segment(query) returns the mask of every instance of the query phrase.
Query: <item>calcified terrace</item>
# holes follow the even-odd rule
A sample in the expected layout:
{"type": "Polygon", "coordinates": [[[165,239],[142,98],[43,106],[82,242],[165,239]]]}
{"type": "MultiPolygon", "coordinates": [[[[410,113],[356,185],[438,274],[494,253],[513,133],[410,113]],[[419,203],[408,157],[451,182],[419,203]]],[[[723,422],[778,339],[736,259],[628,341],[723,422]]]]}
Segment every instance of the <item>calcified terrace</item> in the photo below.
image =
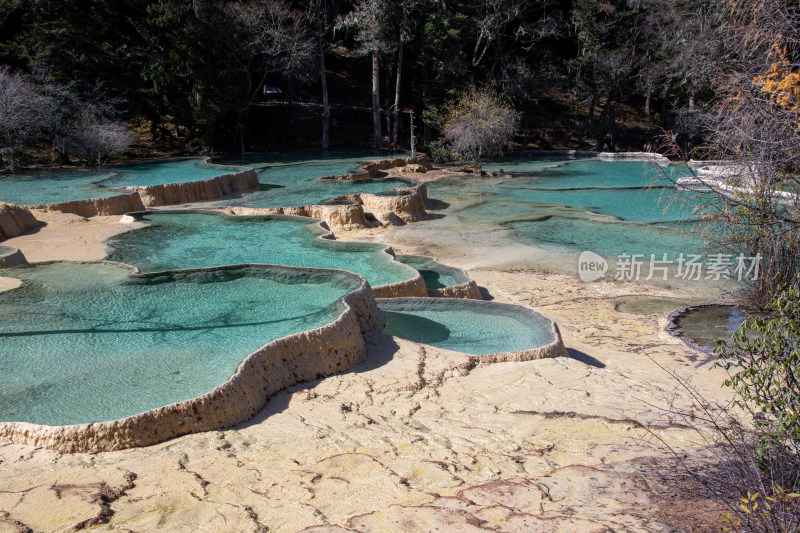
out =
{"type": "MultiPolygon", "coordinates": [[[[0,293],[0,305],[9,316],[20,312],[21,321],[8,320],[1,333],[12,356],[30,360],[28,352],[46,353],[55,360],[77,360],[74,354],[83,353],[86,366],[62,370],[65,384],[71,371],[76,378],[93,368],[99,375],[98,356],[84,342],[98,345],[105,359],[132,357],[123,347],[143,345],[140,353],[150,353],[148,335],[158,335],[157,345],[173,334],[176,347],[185,341],[180,334],[196,330],[213,336],[219,328],[242,328],[279,317],[271,310],[281,307],[267,289],[264,300],[246,315],[232,319],[224,309],[228,289],[244,283],[251,298],[259,298],[258,284],[283,287],[295,302],[307,287],[335,286],[342,293],[330,302],[322,296],[316,311],[308,311],[324,323],[306,330],[307,319],[301,319],[292,332],[269,339],[247,355],[243,353],[229,376],[202,394],[119,416],[142,405],[135,401],[104,411],[114,396],[131,396],[128,382],[99,374],[107,389],[82,390],[69,400],[56,387],[48,386],[47,397],[26,400],[24,380],[47,379],[45,369],[27,369],[25,376],[7,374],[5,390],[20,390],[22,402],[37,403],[37,410],[14,419],[12,404],[8,422],[0,422],[0,439],[70,452],[104,451],[149,445],[185,434],[224,428],[244,421],[260,410],[274,393],[298,382],[344,371],[364,358],[366,345],[384,330],[385,316],[373,299],[379,296],[392,311],[396,297],[404,304],[459,311],[463,305],[460,300],[413,298],[427,295],[476,299],[467,307],[469,312],[494,316],[502,306],[503,316],[529,335],[519,348],[483,356],[484,361],[537,359],[565,354],[556,324],[526,308],[481,302],[477,285],[462,271],[421,256],[400,256],[396,268],[408,270],[407,278],[373,287],[361,276],[342,270],[270,265],[263,261],[141,273],[137,267],[108,261],[91,263],[43,263],[28,265],[19,250],[3,246],[0,252],[4,276],[21,280],[20,286],[0,293]],[[36,311],[38,298],[44,291],[54,322],[30,328],[22,315],[36,311]],[[201,293],[190,293],[203,287],[221,287],[216,301],[206,305],[213,314],[195,317],[190,310],[203,307],[201,293]],[[172,330],[148,326],[165,322],[156,316],[135,317],[154,307],[170,316],[172,330]],[[52,350],[54,335],[72,356],[52,350]],[[81,406],[76,415],[64,415],[70,403],[81,406]],[[162,293],[171,300],[153,305],[162,293]],[[91,310],[90,316],[81,319],[81,309],[91,310]],[[111,302],[101,309],[90,302],[111,302]],[[75,420],[61,425],[64,416],[75,420]],[[90,281],[99,274],[99,284],[90,281]]],[[[255,175],[250,169],[205,180],[131,187],[134,192],[120,196],[35,206],[36,209],[89,216],[134,211],[145,207],[207,200],[247,188],[255,175]]],[[[334,238],[327,227],[350,229],[425,219],[426,187],[422,184],[387,195],[357,194],[339,198],[335,204],[294,208],[298,215],[325,215],[319,231],[309,233],[324,247],[334,238]]],[[[6,212],[8,234],[20,233],[37,223],[26,209],[8,205],[6,212]]],[[[379,170],[408,161],[376,162],[365,167],[370,178],[379,170]]],[[[222,208],[223,215],[250,215],[266,211],[244,208],[222,208]]],[[[203,351],[235,351],[226,340],[219,348],[197,347],[203,351]]],[[[141,382],[133,396],[152,398],[141,382]]],[[[177,367],[172,371],[159,370],[160,375],[179,375],[188,367],[177,367]]],[[[203,367],[176,353],[167,358],[186,361],[192,367],[203,367]]],[[[167,383],[158,386],[171,393],[180,387],[167,383]]],[[[391,248],[380,251],[391,263],[394,259],[391,248]]],[[[267,213],[286,213],[286,209],[270,209],[267,213]]],[[[192,212],[181,212],[177,217],[190,217],[192,212]]]]}

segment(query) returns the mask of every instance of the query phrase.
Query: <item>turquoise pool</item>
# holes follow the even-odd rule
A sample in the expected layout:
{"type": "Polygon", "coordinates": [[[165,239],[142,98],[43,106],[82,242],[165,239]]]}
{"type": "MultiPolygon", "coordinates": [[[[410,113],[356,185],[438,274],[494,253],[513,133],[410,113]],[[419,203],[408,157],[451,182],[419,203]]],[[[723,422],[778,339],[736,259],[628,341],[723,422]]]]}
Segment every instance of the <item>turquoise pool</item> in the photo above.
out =
{"type": "Polygon", "coordinates": [[[378,299],[378,306],[387,318],[386,334],[444,349],[475,355],[482,355],[531,349],[546,345],[556,340],[550,320],[543,316],[526,313],[523,317],[515,306],[480,305],[484,302],[456,299],[438,299],[436,303],[427,298],[394,300],[378,299]]]}
{"type": "Polygon", "coordinates": [[[423,256],[405,255],[398,255],[397,260],[417,270],[423,278],[427,289],[439,289],[456,285],[467,282],[470,279],[462,270],[444,265],[431,258],[423,256]]]}
{"type": "Polygon", "coordinates": [[[535,245],[546,250],[562,252],[581,252],[585,250],[594,251],[608,257],[614,257],[624,254],[640,254],[649,259],[651,253],[660,259],[666,252],[668,259],[674,260],[681,254],[702,254],[703,246],[698,232],[703,231],[701,226],[695,227],[691,224],[671,226],[663,226],[651,224],[628,223],[575,216],[549,215],[538,219],[513,221],[503,224],[513,230],[515,238],[535,245]]]}
{"type": "Polygon", "coordinates": [[[703,246],[700,234],[705,228],[703,204],[707,199],[699,193],[676,189],[670,180],[685,175],[686,169],[681,165],[663,165],[641,161],[609,161],[592,158],[586,159],[545,158],[534,159],[491,161],[484,167],[490,172],[502,171],[512,174],[479,178],[454,178],[429,184],[429,196],[454,204],[450,212],[467,224],[497,224],[511,229],[516,240],[547,250],[575,253],[591,250],[607,257],[614,257],[624,253],[649,255],[667,253],[669,258],[675,259],[679,253],[701,253],[703,246]]]}
{"type": "Polygon", "coordinates": [[[113,187],[153,185],[207,179],[214,176],[242,170],[242,168],[233,166],[229,168],[204,164],[202,159],[192,158],[188,159],[143,162],[110,166],[102,169],[52,169],[0,175],[0,200],[20,205],[38,205],[115,196],[126,192],[113,187]]]}
{"type": "Polygon", "coordinates": [[[357,181],[316,179],[325,176],[346,174],[355,170],[366,160],[389,156],[385,153],[363,150],[344,151],[332,151],[327,154],[317,151],[302,151],[286,153],[252,154],[214,159],[214,164],[205,164],[203,159],[193,158],[149,161],[110,166],[102,169],[53,169],[0,175],[0,200],[21,205],[37,205],[107,197],[121,194],[119,187],[156,185],[208,179],[215,176],[243,170],[250,167],[255,168],[262,186],[260,190],[218,203],[224,205],[237,205],[253,207],[280,207],[317,204],[334,197],[357,193],[386,193],[389,189],[409,186],[413,182],[397,179],[382,179],[357,181]]]}
{"type": "Polygon", "coordinates": [[[244,263],[262,263],[295,266],[341,269],[361,274],[373,287],[411,279],[417,274],[411,269],[397,262],[384,252],[384,246],[377,244],[341,242],[317,238],[322,232],[317,225],[304,218],[275,216],[231,217],[213,213],[185,212],[155,212],[136,215],[137,220],[148,222],[149,226],[119,235],[108,241],[111,248],[109,259],[133,265],[146,272],[184,268],[192,268],[244,263]]]}
{"type": "Polygon", "coordinates": [[[351,181],[345,180],[318,180],[323,176],[342,175],[353,172],[367,160],[390,156],[385,153],[368,150],[334,150],[326,154],[318,150],[305,150],[293,152],[261,154],[249,154],[237,157],[215,158],[213,162],[229,165],[244,165],[255,169],[262,187],[261,191],[244,194],[239,198],[223,201],[222,205],[233,205],[251,207],[282,207],[319,204],[328,199],[340,196],[357,193],[383,193],[389,189],[409,186],[412,182],[400,179],[351,181]]]}
{"type": "Polygon", "coordinates": [[[209,179],[214,176],[246,170],[246,167],[238,166],[225,167],[217,165],[209,165],[204,163],[204,159],[192,158],[186,159],[141,162],[114,166],[109,168],[112,172],[111,176],[99,182],[102,187],[147,186],[209,179]]]}
{"type": "Polygon", "coordinates": [[[126,191],[102,188],[95,183],[112,177],[111,171],[104,171],[77,169],[49,169],[38,171],[27,171],[22,173],[6,174],[0,174],[0,201],[21,205],[37,205],[66,202],[78,200],[116,196],[126,191]]]}
{"type": "Polygon", "coordinates": [[[0,391],[0,420],[56,425],[73,424],[116,419],[201,395],[223,383],[233,374],[242,359],[271,340],[331,323],[343,308],[338,299],[358,286],[358,278],[326,276],[302,281],[267,273],[256,268],[240,267],[129,277],[129,270],[112,264],[55,263],[4,269],[3,275],[24,280],[20,288],[0,293],[0,391]]]}

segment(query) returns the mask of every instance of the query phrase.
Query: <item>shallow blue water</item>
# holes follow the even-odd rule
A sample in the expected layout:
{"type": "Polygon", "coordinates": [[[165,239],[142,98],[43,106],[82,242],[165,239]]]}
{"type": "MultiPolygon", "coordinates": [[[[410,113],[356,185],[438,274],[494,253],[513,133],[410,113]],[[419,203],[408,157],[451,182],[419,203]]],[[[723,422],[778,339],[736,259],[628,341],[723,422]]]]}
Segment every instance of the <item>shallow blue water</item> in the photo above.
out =
{"type": "Polygon", "coordinates": [[[192,268],[244,263],[261,263],[297,266],[342,269],[362,275],[373,286],[381,285],[411,279],[415,274],[411,269],[394,261],[383,251],[384,245],[363,243],[351,243],[318,239],[320,231],[306,218],[261,216],[255,217],[230,217],[209,213],[168,213],[151,213],[135,216],[139,220],[150,222],[149,226],[116,236],[109,241],[111,249],[109,259],[133,265],[146,272],[184,268],[192,268]]]}
{"type": "Polygon", "coordinates": [[[533,321],[527,314],[523,317],[509,310],[488,309],[468,301],[450,300],[447,306],[429,306],[424,303],[406,303],[401,301],[381,300],[379,306],[388,319],[385,334],[450,350],[477,355],[523,350],[543,346],[555,340],[549,321],[545,318],[533,321]]]}
{"type": "Polygon", "coordinates": [[[241,167],[222,167],[204,164],[202,158],[144,162],[110,166],[102,169],[52,169],[0,175],[0,200],[21,205],[37,205],[114,196],[128,192],[113,187],[151,185],[207,179],[214,176],[241,170],[241,167]]]}
{"type": "Polygon", "coordinates": [[[106,189],[96,186],[95,182],[111,177],[111,172],[81,169],[50,169],[38,171],[26,171],[22,173],[8,174],[0,174],[0,200],[20,205],[38,205],[65,202],[93,198],[101,198],[119,195],[127,191],[106,189]]]}
{"type": "Polygon", "coordinates": [[[430,258],[426,258],[421,256],[402,256],[397,256],[397,260],[417,270],[423,278],[427,289],[438,289],[457,285],[469,281],[468,276],[458,269],[441,264],[430,258]]]}
{"type": "Polygon", "coordinates": [[[337,299],[358,286],[356,281],[332,280],[298,283],[267,276],[252,269],[180,273],[157,280],[130,280],[127,270],[113,265],[64,263],[4,269],[3,275],[23,279],[23,287],[0,294],[0,420],[59,425],[115,419],[202,395],[230,378],[242,359],[271,340],[331,322],[343,309],[337,299]]]}
{"type": "Polygon", "coordinates": [[[139,186],[147,186],[209,179],[215,176],[244,170],[246,167],[236,166],[226,167],[205,164],[203,159],[192,158],[187,159],[142,162],[113,166],[108,169],[114,173],[111,177],[100,182],[99,185],[106,187],[139,186]]]}
{"type": "Polygon", "coordinates": [[[700,236],[704,223],[700,221],[705,213],[703,206],[707,199],[701,193],[678,190],[670,180],[685,175],[686,169],[681,165],[664,166],[644,161],[607,161],[596,159],[580,159],[574,160],[549,158],[493,161],[485,165],[486,171],[495,172],[501,170],[512,175],[477,178],[457,178],[429,184],[429,196],[465,205],[452,211],[465,223],[497,223],[513,229],[515,238],[524,243],[551,250],[577,253],[590,249],[608,258],[622,254],[667,254],[674,259],[678,253],[697,253],[704,246],[700,236]]]}
{"type": "Polygon", "coordinates": [[[239,198],[228,200],[223,204],[253,207],[277,207],[319,204],[326,200],[334,197],[357,193],[380,193],[392,188],[407,187],[411,182],[399,179],[354,181],[340,180],[321,180],[317,179],[325,176],[342,175],[353,172],[366,160],[390,156],[385,153],[368,150],[331,150],[327,154],[316,149],[290,152],[261,154],[248,154],[242,157],[215,158],[214,161],[223,164],[236,164],[249,166],[255,169],[262,187],[261,191],[244,194],[239,198]]]}
{"type": "Polygon", "coordinates": [[[548,216],[540,219],[507,222],[503,224],[514,230],[515,237],[525,242],[531,242],[544,249],[563,252],[581,252],[585,250],[593,251],[605,257],[614,257],[624,254],[640,254],[647,258],[654,253],[657,259],[662,257],[665,252],[669,260],[676,260],[680,254],[703,254],[703,244],[696,232],[703,230],[699,226],[693,230],[689,225],[676,227],[594,220],[580,217],[548,216]]]}
{"type": "Polygon", "coordinates": [[[256,207],[278,207],[317,204],[334,197],[357,193],[382,193],[393,188],[410,186],[412,182],[400,179],[352,181],[315,179],[325,176],[346,174],[357,169],[365,160],[389,156],[385,153],[368,150],[351,150],[347,151],[331,151],[326,155],[319,151],[303,151],[214,158],[214,164],[208,165],[200,158],[149,161],[110,166],[102,169],[53,169],[0,175],[0,200],[21,205],[34,205],[113,196],[124,193],[115,187],[145,186],[201,180],[251,167],[255,169],[262,184],[261,191],[243,194],[222,204],[256,207]]]}

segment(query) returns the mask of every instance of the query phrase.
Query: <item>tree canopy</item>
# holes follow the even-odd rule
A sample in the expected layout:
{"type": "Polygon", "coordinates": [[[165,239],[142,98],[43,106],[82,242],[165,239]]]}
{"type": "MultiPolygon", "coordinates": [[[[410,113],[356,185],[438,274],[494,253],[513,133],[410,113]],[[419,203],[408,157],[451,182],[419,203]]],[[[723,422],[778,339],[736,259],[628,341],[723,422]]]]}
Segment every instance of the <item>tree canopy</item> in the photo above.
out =
{"type": "MultiPolygon", "coordinates": [[[[431,117],[444,112],[447,102],[474,84],[493,88],[521,113],[523,138],[547,146],[569,145],[574,148],[614,149],[618,139],[631,149],[652,148],[665,130],[673,132],[684,150],[695,150],[707,136],[699,117],[721,92],[720,75],[740,54],[729,29],[734,26],[733,11],[727,4],[705,0],[471,0],[392,2],[377,0],[64,0],[0,0],[0,63],[11,75],[21,75],[86,96],[101,86],[107,101],[115,101],[121,116],[156,148],[180,145],[189,150],[222,151],[269,148],[261,139],[278,135],[267,131],[269,120],[284,121],[278,130],[284,140],[312,138],[323,145],[367,143],[394,147],[409,134],[406,111],[431,117]],[[280,105],[264,106],[262,88],[266,85],[281,88],[280,105]],[[345,128],[348,121],[367,126],[360,136],[345,128]],[[324,135],[309,136],[311,121],[319,121],[324,135]],[[337,108],[355,110],[336,119],[337,108]],[[296,101],[312,106],[307,108],[291,107],[296,101]]],[[[774,56],[772,72],[762,72],[763,86],[785,100],[797,92],[793,58],[774,56]]],[[[425,146],[441,135],[441,124],[423,119],[420,139],[425,146]]],[[[17,137],[26,143],[44,132],[17,137]]],[[[796,46],[782,50],[790,56],[796,46]]]]}

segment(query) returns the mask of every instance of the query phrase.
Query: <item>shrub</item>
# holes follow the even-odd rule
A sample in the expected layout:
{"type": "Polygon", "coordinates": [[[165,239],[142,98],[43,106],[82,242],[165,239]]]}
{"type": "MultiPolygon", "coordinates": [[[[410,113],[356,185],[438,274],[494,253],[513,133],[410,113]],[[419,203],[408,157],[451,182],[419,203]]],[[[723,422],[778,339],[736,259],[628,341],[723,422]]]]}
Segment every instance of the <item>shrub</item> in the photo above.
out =
{"type": "Polygon", "coordinates": [[[757,427],[774,439],[791,447],[795,453],[800,451],[800,349],[800,290],[793,286],[781,286],[776,292],[767,308],[770,317],[751,317],[732,336],[729,342],[718,341],[716,365],[725,369],[730,375],[724,384],[737,391],[737,406],[754,413],[757,427]]]}
{"type": "Polygon", "coordinates": [[[448,105],[444,125],[444,136],[455,152],[471,156],[473,161],[473,168],[476,173],[480,173],[480,160],[483,155],[498,155],[511,143],[517,122],[517,116],[513,109],[501,100],[499,95],[488,89],[479,89],[473,87],[461,94],[458,99],[448,105]]]}

